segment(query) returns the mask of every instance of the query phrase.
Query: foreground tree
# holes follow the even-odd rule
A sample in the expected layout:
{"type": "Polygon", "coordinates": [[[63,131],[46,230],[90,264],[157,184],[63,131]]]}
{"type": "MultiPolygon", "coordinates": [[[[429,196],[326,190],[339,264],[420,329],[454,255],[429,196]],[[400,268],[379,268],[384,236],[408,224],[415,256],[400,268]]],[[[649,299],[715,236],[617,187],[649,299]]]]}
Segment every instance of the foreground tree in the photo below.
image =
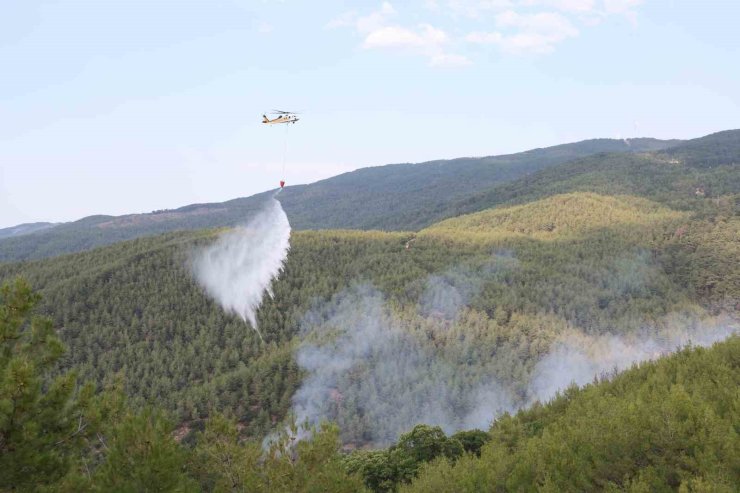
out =
{"type": "Polygon", "coordinates": [[[357,475],[349,474],[343,465],[339,451],[340,446],[339,431],[336,426],[325,424],[317,428],[304,427],[300,430],[294,425],[272,437],[265,448],[258,442],[252,441],[242,442],[239,438],[237,423],[219,415],[214,415],[208,422],[204,431],[200,435],[193,456],[192,466],[195,476],[199,478],[202,490],[215,491],[280,493],[306,492],[345,493],[365,491],[361,478],[357,475]],[[298,439],[301,434],[304,438],[298,439]]]}
{"type": "Polygon", "coordinates": [[[92,387],[78,388],[76,376],[72,371],[48,380],[48,375],[64,352],[64,347],[54,332],[49,319],[31,315],[39,298],[25,281],[19,279],[0,287],[0,472],[0,489],[37,489],[54,483],[70,472],[72,465],[85,448],[84,440],[91,424],[86,414],[92,397],[92,387]]]}
{"type": "MultiPolygon", "coordinates": [[[[416,477],[420,468],[425,464],[439,458],[446,460],[453,461],[464,455],[465,451],[463,444],[456,436],[447,437],[441,427],[419,424],[410,431],[401,435],[397,443],[385,450],[358,451],[346,457],[344,463],[347,470],[351,472],[360,474],[363,478],[367,487],[378,492],[395,491],[401,483],[409,483],[416,477]]],[[[475,444],[469,445],[475,450],[475,444]]],[[[475,431],[469,433],[475,435],[475,431]]]]}
{"type": "Polygon", "coordinates": [[[139,413],[129,413],[115,426],[101,445],[105,454],[105,462],[100,465],[92,480],[93,490],[100,491],[134,492],[157,491],[188,492],[198,490],[196,482],[186,474],[186,450],[175,441],[172,434],[174,428],[168,419],[160,412],[147,409],[139,413]]]}

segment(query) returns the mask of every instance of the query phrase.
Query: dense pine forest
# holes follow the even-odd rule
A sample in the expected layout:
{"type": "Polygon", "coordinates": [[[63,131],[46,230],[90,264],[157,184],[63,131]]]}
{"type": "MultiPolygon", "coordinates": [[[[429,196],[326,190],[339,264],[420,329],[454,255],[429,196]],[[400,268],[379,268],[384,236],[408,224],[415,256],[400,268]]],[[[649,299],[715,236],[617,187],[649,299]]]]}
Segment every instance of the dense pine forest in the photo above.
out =
{"type": "Polygon", "coordinates": [[[136,410],[115,382],[97,395],[92,385],[79,386],[77,375],[71,371],[49,379],[49,371],[65,350],[47,318],[32,316],[37,297],[23,281],[3,286],[0,309],[1,353],[0,464],[0,489],[18,491],[258,491],[271,492],[322,491],[512,491],[542,489],[548,491],[605,490],[657,491],[679,489],[683,491],[733,491],[740,479],[737,468],[738,444],[736,392],[740,381],[738,362],[740,341],[736,336],[709,349],[685,349],[679,353],[580,388],[571,386],[546,405],[537,404],[514,415],[504,414],[487,431],[473,430],[447,436],[441,428],[418,424],[386,449],[341,454],[338,427],[327,424],[311,429],[291,425],[273,435],[268,445],[252,440],[239,440],[239,423],[219,413],[213,413],[190,441],[180,441],[175,424],[167,415],[149,406],[136,410]]]}
{"type": "MultiPolygon", "coordinates": [[[[403,168],[432,177],[425,187],[438,187],[432,203],[410,200],[403,212],[394,214],[394,200],[377,192],[373,199],[388,209],[366,207],[355,217],[326,205],[326,224],[317,224],[288,190],[283,198],[288,217],[300,227],[372,227],[379,230],[301,230],[293,233],[285,267],[257,312],[259,334],[239,317],[227,314],[197,286],[191,271],[194,254],[214,241],[228,222],[188,224],[186,230],[136,238],[77,253],[52,256],[108,242],[72,241],[70,248],[32,242],[58,228],[0,241],[1,302],[0,461],[0,489],[83,491],[201,490],[208,491],[553,491],[630,490],[732,491],[738,483],[738,338],[705,349],[692,347],[667,355],[684,345],[710,346],[740,330],[740,133],[733,131],[681,143],[647,141],[636,151],[603,154],[598,140],[590,147],[539,150],[507,160],[475,161],[476,168],[492,166],[491,179],[465,195],[458,188],[441,198],[446,181],[434,181],[439,169],[454,175],[453,162],[403,168]]],[[[325,182],[321,201],[333,197],[325,182]]]]}

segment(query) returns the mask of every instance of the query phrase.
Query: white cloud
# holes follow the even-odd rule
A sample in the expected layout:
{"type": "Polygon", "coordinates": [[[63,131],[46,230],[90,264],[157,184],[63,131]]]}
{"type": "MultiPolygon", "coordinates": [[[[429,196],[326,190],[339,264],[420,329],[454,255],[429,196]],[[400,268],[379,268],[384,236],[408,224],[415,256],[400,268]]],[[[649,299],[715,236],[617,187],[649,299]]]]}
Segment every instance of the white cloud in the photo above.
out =
{"type": "Polygon", "coordinates": [[[534,14],[520,14],[514,11],[510,10],[497,15],[496,22],[497,27],[502,28],[514,27],[547,35],[564,38],[574,36],[578,34],[577,30],[566,17],[560,14],[546,12],[534,14]]]}
{"type": "Polygon", "coordinates": [[[346,27],[353,27],[356,33],[363,36],[362,49],[375,49],[396,50],[410,54],[420,55],[428,58],[430,66],[439,67],[458,67],[471,64],[469,60],[461,55],[447,53],[445,49],[450,40],[446,32],[429,24],[420,24],[414,27],[408,27],[392,22],[398,13],[389,2],[383,2],[378,10],[364,16],[358,16],[354,11],[343,14],[328,23],[327,28],[346,27]]]}
{"type": "Polygon", "coordinates": [[[566,17],[560,14],[547,12],[532,14],[520,14],[512,10],[508,10],[497,15],[495,19],[495,24],[499,31],[489,32],[472,32],[465,38],[470,43],[498,45],[503,51],[514,53],[538,53],[542,54],[552,52],[557,44],[569,38],[575,37],[580,33],[566,17]]]}
{"type": "Polygon", "coordinates": [[[501,43],[503,36],[500,32],[473,32],[468,34],[465,39],[469,42],[479,44],[497,44],[501,43]]]}
{"type": "Polygon", "coordinates": [[[354,27],[359,33],[366,33],[384,26],[389,18],[397,13],[393,7],[389,2],[383,2],[378,10],[371,13],[365,16],[359,16],[356,11],[349,11],[341,14],[327,23],[326,27],[330,29],[345,27],[354,27]]]}
{"type": "Polygon", "coordinates": [[[448,41],[448,37],[446,33],[429,25],[420,25],[418,31],[416,31],[396,26],[389,26],[383,27],[369,33],[365,39],[363,46],[365,48],[416,48],[423,50],[435,51],[442,45],[448,41]]]}
{"type": "MultiPolygon", "coordinates": [[[[637,9],[645,0],[424,0],[427,14],[438,16],[447,13],[446,17],[456,25],[473,22],[480,24],[488,21],[492,28],[474,31],[464,36],[450,37],[447,31],[426,23],[410,26],[399,22],[400,15],[390,3],[386,1],[379,5],[378,9],[364,16],[351,12],[343,14],[328,23],[327,28],[350,27],[362,38],[361,46],[366,49],[398,50],[427,57],[431,66],[461,66],[470,64],[470,60],[463,55],[450,53],[451,48],[464,39],[467,43],[495,46],[506,53],[545,54],[553,52],[557,46],[565,41],[580,36],[578,26],[596,27],[610,16],[624,16],[634,24],[636,20],[637,9]]],[[[448,28],[454,33],[456,28],[448,28]]]]}

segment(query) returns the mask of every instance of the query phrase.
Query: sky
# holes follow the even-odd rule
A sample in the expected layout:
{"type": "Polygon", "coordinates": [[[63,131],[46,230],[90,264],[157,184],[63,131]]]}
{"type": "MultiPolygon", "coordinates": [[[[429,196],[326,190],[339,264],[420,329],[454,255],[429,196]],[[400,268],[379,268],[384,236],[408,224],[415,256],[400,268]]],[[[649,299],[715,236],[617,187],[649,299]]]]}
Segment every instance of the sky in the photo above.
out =
{"type": "Polygon", "coordinates": [[[740,30],[740,2],[733,0],[411,0],[399,1],[187,0],[9,0],[0,4],[0,228],[33,221],[71,221],[88,215],[144,212],[247,196],[276,187],[281,178],[292,184],[307,183],[366,166],[507,153],[597,137],[692,138],[740,126],[740,30]],[[261,115],[274,109],[299,111],[301,120],[291,127],[261,125],[261,115]]]}

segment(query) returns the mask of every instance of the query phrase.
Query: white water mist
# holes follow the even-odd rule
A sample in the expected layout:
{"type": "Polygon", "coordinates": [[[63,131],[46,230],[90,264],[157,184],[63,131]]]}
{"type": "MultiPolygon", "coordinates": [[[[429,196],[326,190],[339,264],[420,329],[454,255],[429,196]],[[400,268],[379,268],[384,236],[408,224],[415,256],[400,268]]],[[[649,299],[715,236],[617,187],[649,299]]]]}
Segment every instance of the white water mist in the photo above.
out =
{"type": "Polygon", "coordinates": [[[192,265],[195,278],[208,294],[218,302],[226,312],[235,313],[250,324],[259,333],[256,317],[256,312],[266,291],[272,297],[271,283],[280,273],[288,253],[291,228],[287,216],[280,203],[275,197],[277,193],[267,200],[263,208],[247,223],[221,235],[214,244],[198,252],[194,257],[192,265]]]}

